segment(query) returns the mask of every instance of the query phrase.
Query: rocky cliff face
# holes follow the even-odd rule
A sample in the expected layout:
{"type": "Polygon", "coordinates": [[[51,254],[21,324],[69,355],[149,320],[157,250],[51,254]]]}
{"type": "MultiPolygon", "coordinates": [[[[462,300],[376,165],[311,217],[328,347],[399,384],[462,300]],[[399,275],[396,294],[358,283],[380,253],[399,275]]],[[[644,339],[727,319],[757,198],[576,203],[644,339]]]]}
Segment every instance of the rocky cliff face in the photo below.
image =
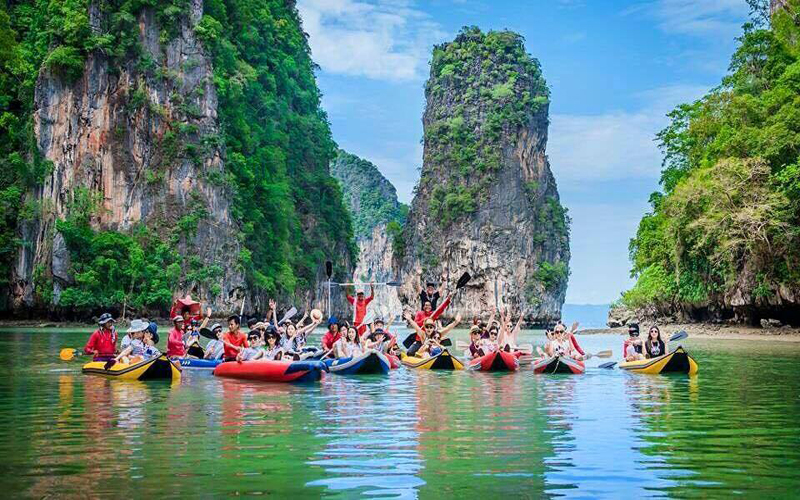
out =
{"type": "MultiPolygon", "coordinates": [[[[138,19],[141,46],[169,78],[156,77],[153,73],[140,70],[132,61],[121,67],[110,67],[110,59],[97,50],[87,56],[83,75],[72,84],[50,71],[43,71],[36,86],[34,123],[37,144],[40,154],[53,163],[53,169],[41,187],[28,193],[27,197],[42,207],[41,217],[22,225],[23,241],[13,273],[13,303],[16,308],[33,306],[34,268],[44,268],[52,272],[54,300],[57,304],[62,287],[74,282],[70,272],[70,258],[62,236],[55,229],[55,221],[66,216],[74,194],[81,188],[100,196],[100,209],[92,219],[92,227],[124,231],[141,222],[167,234],[179,218],[198,209],[208,216],[206,223],[200,224],[194,237],[181,239],[182,254],[196,254],[203,263],[221,265],[225,278],[213,304],[217,309],[232,310],[244,294],[244,280],[234,261],[241,247],[235,236],[236,229],[229,212],[229,195],[224,188],[208,181],[210,175],[221,175],[223,168],[220,148],[202,140],[218,135],[217,100],[209,62],[192,28],[202,14],[202,0],[194,0],[190,14],[181,22],[178,35],[165,45],[159,41],[160,28],[149,10],[142,11],[138,19]],[[201,145],[193,156],[174,152],[175,141],[201,145]]],[[[197,297],[209,297],[208,288],[201,283],[181,292],[191,292],[197,297]]],[[[90,9],[91,26],[101,25],[101,12],[94,4],[90,9]]]]}
{"type": "Polygon", "coordinates": [[[538,62],[526,54],[521,37],[511,32],[482,32],[476,28],[466,28],[454,41],[435,48],[426,90],[427,104],[424,115],[424,162],[421,175],[395,263],[405,283],[399,294],[406,304],[416,304],[420,284],[427,280],[453,282],[466,270],[474,277],[467,288],[457,295],[448,314],[460,312],[468,317],[486,310],[496,302],[524,312],[529,324],[542,324],[559,318],[567,286],[569,253],[568,218],[559,201],[556,184],[546,156],[548,117],[548,92],[538,62]]]}
{"type": "MultiPolygon", "coordinates": [[[[293,0],[267,0],[258,12],[235,8],[229,0],[216,2],[204,13],[204,2],[111,5],[103,0],[88,1],[88,18],[83,16],[82,5],[70,6],[69,19],[77,25],[38,34],[38,25],[20,29],[21,39],[37,41],[36,36],[50,36],[43,58],[31,62],[40,69],[35,89],[33,117],[37,154],[53,164],[50,172],[24,195],[25,214],[17,228],[23,242],[11,270],[10,302],[16,312],[51,312],[73,307],[85,314],[100,309],[121,311],[135,294],[140,312],[165,312],[172,297],[189,294],[212,305],[218,314],[237,311],[246,296],[246,312],[265,311],[268,296],[302,307],[307,302],[324,306],[324,260],[335,261],[335,279],[351,276],[355,251],[350,220],[327,165],[336,150],[320,102],[306,40],[293,0]],[[137,252],[115,252],[113,242],[135,244],[137,252]],[[151,259],[153,247],[166,256],[151,259]],[[138,274],[128,271],[138,265],[143,269],[138,274]],[[135,263],[124,260],[135,255],[140,259],[135,263]]],[[[349,308],[341,297],[332,304],[334,313],[349,308]]],[[[43,17],[45,7],[35,4],[27,10],[43,17]]]]}
{"type": "MultiPolygon", "coordinates": [[[[354,227],[359,249],[359,256],[353,276],[354,282],[385,282],[395,280],[392,258],[394,252],[391,234],[393,228],[396,232],[405,221],[408,207],[398,202],[396,189],[380,172],[375,165],[368,161],[340,150],[331,167],[331,173],[341,183],[345,200],[354,220],[354,227]]],[[[402,308],[396,287],[378,286],[375,291],[375,299],[370,305],[376,313],[388,320],[402,313],[402,308]]]]}

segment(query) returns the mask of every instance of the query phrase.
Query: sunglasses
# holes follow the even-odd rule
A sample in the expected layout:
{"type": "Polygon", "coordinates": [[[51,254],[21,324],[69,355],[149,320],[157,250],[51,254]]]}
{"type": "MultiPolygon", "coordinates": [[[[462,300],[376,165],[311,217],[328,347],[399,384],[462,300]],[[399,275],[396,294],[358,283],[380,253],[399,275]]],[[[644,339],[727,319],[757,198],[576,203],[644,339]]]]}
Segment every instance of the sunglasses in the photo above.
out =
{"type": "Polygon", "coordinates": [[[432,325],[427,325],[423,328],[428,329],[432,329],[435,327],[432,325]]]}
{"type": "Polygon", "coordinates": [[[634,336],[639,336],[640,333],[636,331],[629,331],[629,335],[634,336]]]}

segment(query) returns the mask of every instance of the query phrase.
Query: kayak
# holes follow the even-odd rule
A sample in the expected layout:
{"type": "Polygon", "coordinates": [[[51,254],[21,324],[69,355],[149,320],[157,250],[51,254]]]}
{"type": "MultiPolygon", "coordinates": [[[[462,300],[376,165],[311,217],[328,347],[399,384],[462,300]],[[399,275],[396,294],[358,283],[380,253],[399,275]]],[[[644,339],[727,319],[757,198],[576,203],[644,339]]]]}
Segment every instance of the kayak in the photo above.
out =
{"type": "Polygon", "coordinates": [[[323,371],[328,371],[328,367],[324,362],[311,360],[292,361],[255,360],[254,361],[232,362],[224,362],[218,365],[213,372],[215,376],[234,378],[238,379],[274,382],[313,382],[321,380],[323,371]]]}
{"type": "Polygon", "coordinates": [[[224,361],[221,359],[210,359],[188,358],[177,358],[176,361],[178,361],[183,369],[203,369],[212,370],[224,361]]]}
{"type": "Polygon", "coordinates": [[[464,370],[464,364],[460,359],[450,354],[448,350],[445,349],[437,355],[429,357],[409,356],[405,354],[401,354],[401,363],[407,367],[412,368],[434,370],[464,370]]]}
{"type": "Polygon", "coordinates": [[[181,375],[181,370],[177,363],[171,362],[165,354],[133,364],[116,363],[106,370],[106,361],[93,361],[83,365],[82,372],[86,374],[93,374],[125,380],[136,380],[140,381],[155,380],[165,380],[180,381],[181,375]]]}
{"type": "Polygon", "coordinates": [[[680,373],[692,375],[698,373],[698,365],[694,359],[688,354],[681,345],[671,352],[662,356],[656,358],[620,363],[619,368],[636,373],[656,374],[665,373],[680,373]]]}
{"type": "Polygon", "coordinates": [[[585,370],[585,366],[583,362],[570,357],[560,356],[555,357],[547,357],[538,359],[533,362],[532,366],[534,373],[563,374],[582,374],[585,370]]]}
{"type": "Polygon", "coordinates": [[[472,370],[491,372],[500,371],[515,371],[519,369],[519,365],[518,356],[514,353],[502,351],[494,351],[483,356],[473,359],[468,362],[468,368],[472,370]]]}
{"type": "Polygon", "coordinates": [[[390,362],[384,354],[374,350],[370,350],[359,356],[335,359],[327,359],[324,361],[330,372],[344,375],[361,374],[388,374],[391,368],[390,362]]]}

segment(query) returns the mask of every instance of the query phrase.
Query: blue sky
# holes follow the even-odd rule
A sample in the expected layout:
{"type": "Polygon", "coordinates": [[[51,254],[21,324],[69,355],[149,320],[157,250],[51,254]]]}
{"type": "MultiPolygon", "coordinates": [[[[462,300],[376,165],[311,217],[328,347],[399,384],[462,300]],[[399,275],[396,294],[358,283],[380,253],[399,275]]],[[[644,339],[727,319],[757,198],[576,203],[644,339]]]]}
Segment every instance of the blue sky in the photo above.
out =
{"type": "Polygon", "coordinates": [[[609,303],[631,285],[627,247],[642,214],[647,211],[649,194],[658,187],[661,158],[653,138],[667,122],[665,114],[677,104],[698,98],[721,81],[749,10],[744,0],[683,0],[619,1],[562,0],[539,1],[467,0],[298,0],[298,4],[315,62],[320,66],[318,81],[336,140],[342,148],[373,162],[397,188],[400,200],[409,203],[422,161],[422,114],[425,104],[423,89],[433,44],[451,40],[464,25],[476,25],[485,30],[511,29],[524,35],[528,52],[539,59],[552,93],[550,137],[547,150],[562,200],[573,218],[571,274],[567,297],[569,303],[609,303]]]}

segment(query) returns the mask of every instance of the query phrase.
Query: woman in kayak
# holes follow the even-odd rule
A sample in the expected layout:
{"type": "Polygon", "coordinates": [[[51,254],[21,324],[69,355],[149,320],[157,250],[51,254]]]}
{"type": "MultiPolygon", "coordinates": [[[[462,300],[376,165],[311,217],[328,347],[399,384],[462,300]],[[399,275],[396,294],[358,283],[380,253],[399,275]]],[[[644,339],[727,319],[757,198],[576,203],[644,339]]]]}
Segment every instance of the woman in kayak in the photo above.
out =
{"type": "Polygon", "coordinates": [[[223,327],[218,323],[216,323],[210,328],[216,337],[216,340],[211,340],[206,344],[204,359],[221,359],[224,352],[224,344],[222,340],[223,334],[223,327]]]}
{"type": "Polygon", "coordinates": [[[645,359],[644,348],[644,343],[639,337],[640,333],[638,324],[632,322],[628,327],[629,337],[623,342],[623,356],[627,362],[645,359]]]}
{"type": "Polygon", "coordinates": [[[341,338],[334,343],[333,348],[333,355],[337,358],[349,358],[359,356],[363,353],[363,351],[357,329],[354,327],[350,327],[342,330],[346,333],[341,338]]]}
{"type": "Polygon", "coordinates": [[[286,323],[286,336],[282,345],[283,348],[286,353],[299,356],[306,344],[306,335],[313,330],[320,324],[321,320],[313,320],[309,325],[301,326],[303,320],[296,325],[290,322],[286,323]]]}
{"type": "MultiPolygon", "coordinates": [[[[415,342],[408,351],[408,356],[413,356],[424,344],[424,342],[436,332],[436,325],[433,319],[429,318],[425,320],[422,327],[416,323],[410,313],[406,313],[405,318],[415,331],[418,339],[421,339],[421,342],[415,342]],[[413,348],[419,346],[415,349],[413,348]]],[[[442,328],[438,331],[439,335],[438,338],[441,340],[460,323],[462,318],[460,314],[457,314],[453,322],[442,328]]],[[[449,300],[449,296],[445,303],[446,304],[449,300]]]]}
{"type": "Polygon", "coordinates": [[[664,355],[666,352],[666,347],[661,337],[659,328],[655,325],[652,325],[648,333],[648,337],[644,345],[647,358],[655,358],[664,355]]]}
{"type": "Polygon", "coordinates": [[[128,337],[131,339],[119,354],[115,358],[115,362],[121,362],[125,364],[134,364],[143,361],[145,357],[144,333],[150,324],[138,319],[131,322],[131,326],[127,330],[128,337]]]}
{"type": "Polygon", "coordinates": [[[475,324],[470,328],[470,338],[471,342],[468,349],[464,353],[465,357],[474,359],[486,355],[482,348],[482,332],[481,327],[475,324]]]}
{"type": "Polygon", "coordinates": [[[265,344],[263,348],[264,352],[263,359],[270,360],[280,360],[283,354],[283,350],[279,341],[279,335],[277,331],[274,327],[267,327],[265,334],[265,344]]]}
{"type": "Polygon", "coordinates": [[[564,356],[578,360],[582,360],[582,355],[575,349],[570,339],[570,333],[567,332],[565,325],[558,323],[555,327],[551,339],[547,343],[545,347],[545,352],[548,357],[564,356]]]}
{"type": "Polygon", "coordinates": [[[116,354],[116,349],[117,335],[114,326],[114,320],[109,313],[103,313],[98,320],[99,328],[93,332],[84,348],[84,353],[93,355],[93,361],[110,361],[114,359],[116,354]]]}

